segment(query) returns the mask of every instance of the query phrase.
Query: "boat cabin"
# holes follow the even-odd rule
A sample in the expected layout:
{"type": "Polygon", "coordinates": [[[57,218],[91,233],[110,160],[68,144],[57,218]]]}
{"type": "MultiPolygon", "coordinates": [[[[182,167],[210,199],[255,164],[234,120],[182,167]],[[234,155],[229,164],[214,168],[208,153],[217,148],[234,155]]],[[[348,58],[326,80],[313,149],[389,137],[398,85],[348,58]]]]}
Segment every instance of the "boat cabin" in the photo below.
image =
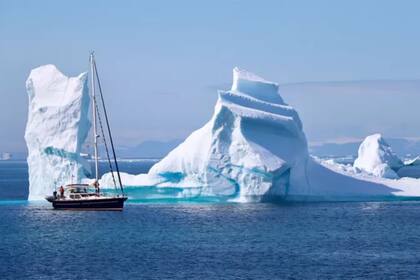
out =
{"type": "Polygon", "coordinates": [[[63,193],[63,197],[61,194],[57,194],[57,192],[54,193],[56,199],[62,199],[66,198],[71,199],[79,199],[92,197],[97,196],[99,195],[96,188],[95,192],[91,191],[90,191],[92,186],[87,184],[71,184],[63,186],[64,191],[63,193]],[[66,196],[67,193],[67,198],[66,196]]]}

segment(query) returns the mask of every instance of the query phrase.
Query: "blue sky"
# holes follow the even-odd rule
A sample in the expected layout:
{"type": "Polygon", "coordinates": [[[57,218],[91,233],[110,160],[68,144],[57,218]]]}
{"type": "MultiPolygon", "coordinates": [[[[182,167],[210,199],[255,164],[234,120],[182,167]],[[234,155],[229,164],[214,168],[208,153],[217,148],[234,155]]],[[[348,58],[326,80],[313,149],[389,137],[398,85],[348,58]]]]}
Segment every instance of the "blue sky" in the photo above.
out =
{"type": "MultiPolygon", "coordinates": [[[[419,1],[178,1],[12,1],[0,0],[0,92],[3,101],[0,106],[0,151],[19,151],[25,148],[23,136],[26,119],[27,100],[25,81],[31,69],[43,64],[53,63],[67,75],[75,75],[88,69],[89,50],[95,49],[109,107],[116,142],[122,145],[134,145],[146,140],[164,140],[183,138],[206,122],[211,115],[217,97],[216,88],[227,88],[231,80],[231,71],[234,66],[239,66],[281,84],[299,83],[313,81],[420,80],[420,32],[419,1]]],[[[343,98],[340,92],[327,94],[317,91],[319,97],[310,96],[311,90],[306,89],[307,94],[284,93],[286,100],[296,107],[304,120],[304,128],[310,141],[314,142],[350,138],[359,138],[367,133],[379,131],[394,137],[420,137],[420,128],[415,111],[420,103],[419,85],[407,93],[389,90],[383,94],[357,91],[353,98],[350,91],[343,98]],[[349,100],[355,101],[351,111],[345,104],[349,100]],[[373,117],[368,121],[358,116],[373,117]],[[339,108],[348,109],[341,115],[339,108]],[[334,121],[328,122],[334,111],[334,121]]]]}

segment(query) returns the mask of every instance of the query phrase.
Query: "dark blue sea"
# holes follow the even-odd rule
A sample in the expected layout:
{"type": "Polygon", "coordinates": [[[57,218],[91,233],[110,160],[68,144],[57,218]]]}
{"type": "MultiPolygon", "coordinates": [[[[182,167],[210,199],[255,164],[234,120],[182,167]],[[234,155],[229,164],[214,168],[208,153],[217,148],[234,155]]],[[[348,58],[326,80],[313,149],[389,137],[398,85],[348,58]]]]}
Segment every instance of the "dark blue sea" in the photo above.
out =
{"type": "MultiPolygon", "coordinates": [[[[95,212],[53,211],[48,203],[27,203],[27,167],[25,162],[0,162],[0,279],[222,279],[420,279],[420,202],[320,203],[243,204],[180,203],[152,204],[128,203],[123,212],[95,212]]],[[[153,162],[149,161],[121,162],[121,169],[131,173],[146,172],[153,162]]]]}

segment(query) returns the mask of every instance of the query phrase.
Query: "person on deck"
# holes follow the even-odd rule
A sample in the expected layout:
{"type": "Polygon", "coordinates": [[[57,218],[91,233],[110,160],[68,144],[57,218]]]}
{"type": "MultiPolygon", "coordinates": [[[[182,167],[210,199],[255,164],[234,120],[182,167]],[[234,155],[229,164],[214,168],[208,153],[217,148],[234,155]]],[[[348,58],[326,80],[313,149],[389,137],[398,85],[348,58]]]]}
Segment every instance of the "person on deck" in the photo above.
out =
{"type": "Polygon", "coordinates": [[[94,183],[96,194],[99,195],[100,190],[99,186],[99,182],[97,181],[94,182],[94,183]]]}
{"type": "Polygon", "coordinates": [[[61,198],[64,198],[64,187],[62,186],[60,186],[59,190],[61,198]]]}

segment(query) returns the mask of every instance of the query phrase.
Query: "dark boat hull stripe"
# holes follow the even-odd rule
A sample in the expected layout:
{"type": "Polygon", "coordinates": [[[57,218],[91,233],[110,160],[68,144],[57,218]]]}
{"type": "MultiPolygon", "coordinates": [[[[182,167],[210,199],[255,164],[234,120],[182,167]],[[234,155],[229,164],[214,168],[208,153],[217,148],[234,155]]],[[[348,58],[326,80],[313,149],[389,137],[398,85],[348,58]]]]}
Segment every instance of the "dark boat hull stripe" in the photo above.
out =
{"type": "Polygon", "coordinates": [[[54,209],[70,209],[91,210],[89,209],[96,210],[106,210],[104,209],[111,210],[119,210],[123,208],[124,202],[127,198],[126,197],[122,198],[111,198],[107,199],[89,200],[57,200],[52,202],[54,209]]]}

